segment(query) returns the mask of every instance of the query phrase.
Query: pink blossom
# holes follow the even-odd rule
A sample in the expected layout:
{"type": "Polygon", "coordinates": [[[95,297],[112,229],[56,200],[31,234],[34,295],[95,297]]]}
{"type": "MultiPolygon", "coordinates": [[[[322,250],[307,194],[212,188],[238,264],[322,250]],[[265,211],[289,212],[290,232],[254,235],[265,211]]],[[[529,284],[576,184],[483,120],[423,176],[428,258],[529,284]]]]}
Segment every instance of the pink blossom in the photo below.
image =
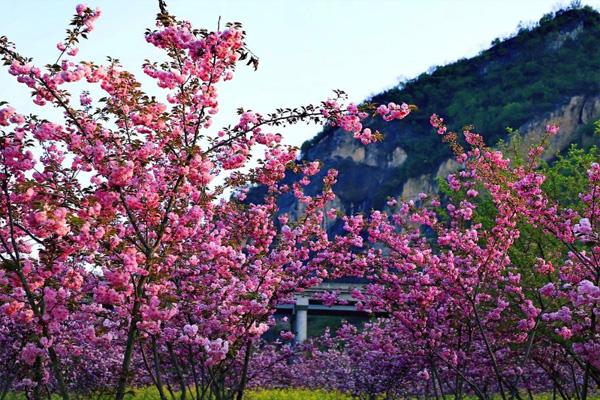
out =
{"type": "Polygon", "coordinates": [[[556,333],[564,339],[567,340],[571,338],[573,334],[571,330],[568,328],[563,326],[562,328],[556,329],[556,333]]]}
{"type": "Polygon", "coordinates": [[[551,282],[545,285],[540,289],[540,293],[545,296],[548,297],[553,296],[555,289],[554,284],[551,282]]]}
{"type": "Polygon", "coordinates": [[[27,365],[32,366],[34,365],[38,357],[43,355],[43,351],[32,343],[27,343],[21,352],[21,358],[27,365]]]}
{"type": "Polygon", "coordinates": [[[557,135],[560,129],[557,125],[551,124],[547,125],[546,126],[546,133],[550,135],[550,136],[554,136],[557,135]]]}
{"type": "Polygon", "coordinates": [[[2,108],[0,108],[0,126],[8,126],[12,117],[15,115],[16,111],[15,109],[9,106],[2,108]]]}
{"type": "Polygon", "coordinates": [[[124,186],[128,184],[133,177],[133,167],[134,165],[132,161],[129,161],[124,164],[125,165],[114,167],[110,175],[109,182],[116,186],[124,186]]]}

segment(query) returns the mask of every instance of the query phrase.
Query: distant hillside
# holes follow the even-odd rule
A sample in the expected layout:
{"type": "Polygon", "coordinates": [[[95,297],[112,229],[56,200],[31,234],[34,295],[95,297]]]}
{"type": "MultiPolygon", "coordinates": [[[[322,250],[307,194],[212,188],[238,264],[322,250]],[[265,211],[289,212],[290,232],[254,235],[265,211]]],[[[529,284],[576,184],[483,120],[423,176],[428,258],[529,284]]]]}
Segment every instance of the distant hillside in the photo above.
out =
{"type": "MultiPolygon", "coordinates": [[[[347,212],[368,212],[372,209],[384,207],[387,197],[412,198],[420,191],[435,192],[435,177],[447,175],[454,167],[448,149],[432,131],[428,118],[434,112],[444,117],[454,130],[472,123],[491,145],[506,136],[506,127],[518,128],[528,141],[540,134],[547,123],[552,122],[561,125],[561,132],[552,143],[552,152],[561,151],[574,142],[587,145],[600,139],[592,134],[592,122],[600,116],[600,13],[588,7],[562,10],[545,16],[532,28],[523,28],[512,38],[502,41],[496,40],[492,47],[477,56],[441,67],[375,96],[370,100],[376,103],[405,102],[417,105],[419,109],[404,120],[385,125],[378,121],[368,121],[367,125],[382,131],[386,138],[381,142],[366,147],[339,129],[327,128],[302,146],[303,160],[322,160],[325,168],[337,168],[340,172],[340,179],[334,189],[338,197],[335,204],[347,212]]],[[[282,210],[293,214],[298,206],[290,195],[281,200],[282,210]]],[[[308,187],[308,193],[316,191],[318,186],[308,187]]]]}

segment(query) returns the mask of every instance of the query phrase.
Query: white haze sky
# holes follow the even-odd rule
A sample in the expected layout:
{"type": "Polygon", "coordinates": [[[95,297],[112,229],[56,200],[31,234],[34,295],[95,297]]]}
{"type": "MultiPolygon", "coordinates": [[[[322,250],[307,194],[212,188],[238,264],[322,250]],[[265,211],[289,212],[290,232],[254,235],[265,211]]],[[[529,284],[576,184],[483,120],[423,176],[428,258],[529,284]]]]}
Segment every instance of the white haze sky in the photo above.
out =
{"type": "MultiPolygon", "coordinates": [[[[247,44],[260,59],[259,71],[255,72],[249,67],[239,69],[234,80],[220,86],[221,105],[215,128],[236,121],[235,108],[242,106],[265,114],[280,106],[296,106],[318,102],[332,95],[331,89],[343,89],[355,103],[395,85],[401,80],[414,77],[434,66],[473,56],[488,47],[494,38],[506,36],[516,31],[518,24],[536,22],[543,14],[567,5],[568,1],[544,0],[220,0],[167,0],[170,12],[180,18],[190,20],[195,27],[215,29],[220,15],[223,22],[241,21],[247,32],[247,44]]],[[[91,7],[99,6],[103,13],[88,41],[82,41],[77,59],[103,62],[108,55],[118,59],[145,84],[145,88],[150,94],[161,93],[150,80],[145,79],[140,67],[145,58],[155,59],[162,55],[145,42],[143,35],[145,28],[153,27],[158,2],[154,0],[100,0],[87,2],[91,7]]],[[[78,1],[64,0],[3,0],[0,18],[0,35],[7,35],[23,55],[34,57],[34,64],[41,66],[54,61],[57,55],[56,43],[61,40],[78,1]]],[[[22,113],[40,113],[39,107],[30,103],[28,88],[19,84],[3,68],[0,72],[0,100],[8,101],[22,113]]],[[[298,145],[315,135],[320,129],[312,125],[280,129],[287,143],[298,145]]],[[[581,3],[600,9],[600,0],[589,0],[581,3]]]]}

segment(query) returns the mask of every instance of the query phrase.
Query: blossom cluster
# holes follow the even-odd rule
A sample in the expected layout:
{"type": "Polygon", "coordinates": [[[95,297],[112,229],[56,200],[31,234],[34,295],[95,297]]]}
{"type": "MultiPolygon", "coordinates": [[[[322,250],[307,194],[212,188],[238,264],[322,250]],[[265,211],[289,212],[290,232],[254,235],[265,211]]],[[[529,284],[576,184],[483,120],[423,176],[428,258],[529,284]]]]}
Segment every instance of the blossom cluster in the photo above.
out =
{"type": "MultiPolygon", "coordinates": [[[[165,94],[166,103],[146,94],[137,78],[112,58],[106,65],[75,61],[77,43],[92,31],[102,11],[78,4],[65,40],[56,45],[60,54],[54,63],[42,68],[24,56],[3,36],[0,40],[0,54],[12,76],[31,91],[33,104],[61,109],[64,119],[50,120],[22,115],[10,106],[0,105],[0,370],[1,391],[21,391],[31,398],[41,398],[42,393],[55,393],[64,398],[110,392],[122,400],[129,386],[155,385],[163,399],[167,388],[195,386],[199,392],[231,396],[243,394],[251,354],[271,325],[277,304],[327,277],[336,254],[323,222],[337,213],[330,208],[337,171],[320,171],[319,163],[298,163],[297,148],[283,144],[278,125],[310,121],[342,128],[366,144],[379,138],[363,125],[369,114],[340,95],[324,103],[265,114],[242,110],[237,122],[218,130],[211,129],[214,116],[219,112],[219,84],[232,79],[236,66],[248,58],[255,67],[258,61],[246,46],[244,29],[237,22],[215,32],[194,29],[190,23],[173,17],[162,1],[156,29],[146,31],[146,41],[164,53],[168,62],[145,62],[143,70],[165,94]],[[290,193],[303,205],[303,212],[293,218],[279,214],[278,197],[290,193]],[[251,186],[260,184],[266,191],[259,199],[244,199],[251,186]],[[322,181],[324,190],[306,195],[303,187],[315,180],[322,181]],[[291,185],[284,180],[290,172],[301,175],[301,181],[291,185]],[[73,99],[72,82],[86,89],[73,99]]],[[[390,104],[379,112],[386,120],[405,118],[410,109],[390,104]]]]}

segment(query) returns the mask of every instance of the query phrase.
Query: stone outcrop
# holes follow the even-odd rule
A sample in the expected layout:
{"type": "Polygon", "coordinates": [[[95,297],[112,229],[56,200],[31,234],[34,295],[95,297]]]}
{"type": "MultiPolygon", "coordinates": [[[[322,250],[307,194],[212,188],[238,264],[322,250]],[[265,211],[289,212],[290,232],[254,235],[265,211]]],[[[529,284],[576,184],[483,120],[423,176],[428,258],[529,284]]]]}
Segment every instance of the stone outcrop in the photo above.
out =
{"type": "MultiPolygon", "coordinates": [[[[520,127],[519,131],[523,141],[523,152],[532,145],[540,142],[548,124],[554,124],[560,127],[560,134],[552,137],[547,145],[543,158],[547,161],[551,160],[556,154],[565,150],[572,143],[588,138],[581,138],[581,128],[587,124],[594,121],[600,117],[600,95],[591,97],[581,96],[574,96],[564,105],[559,107],[554,111],[542,117],[533,119],[520,127]]],[[[425,174],[415,178],[408,179],[404,185],[402,191],[401,198],[407,200],[414,199],[422,192],[430,194],[437,191],[436,178],[445,178],[449,174],[455,171],[460,167],[458,163],[450,158],[439,165],[436,174],[425,174]]]]}

